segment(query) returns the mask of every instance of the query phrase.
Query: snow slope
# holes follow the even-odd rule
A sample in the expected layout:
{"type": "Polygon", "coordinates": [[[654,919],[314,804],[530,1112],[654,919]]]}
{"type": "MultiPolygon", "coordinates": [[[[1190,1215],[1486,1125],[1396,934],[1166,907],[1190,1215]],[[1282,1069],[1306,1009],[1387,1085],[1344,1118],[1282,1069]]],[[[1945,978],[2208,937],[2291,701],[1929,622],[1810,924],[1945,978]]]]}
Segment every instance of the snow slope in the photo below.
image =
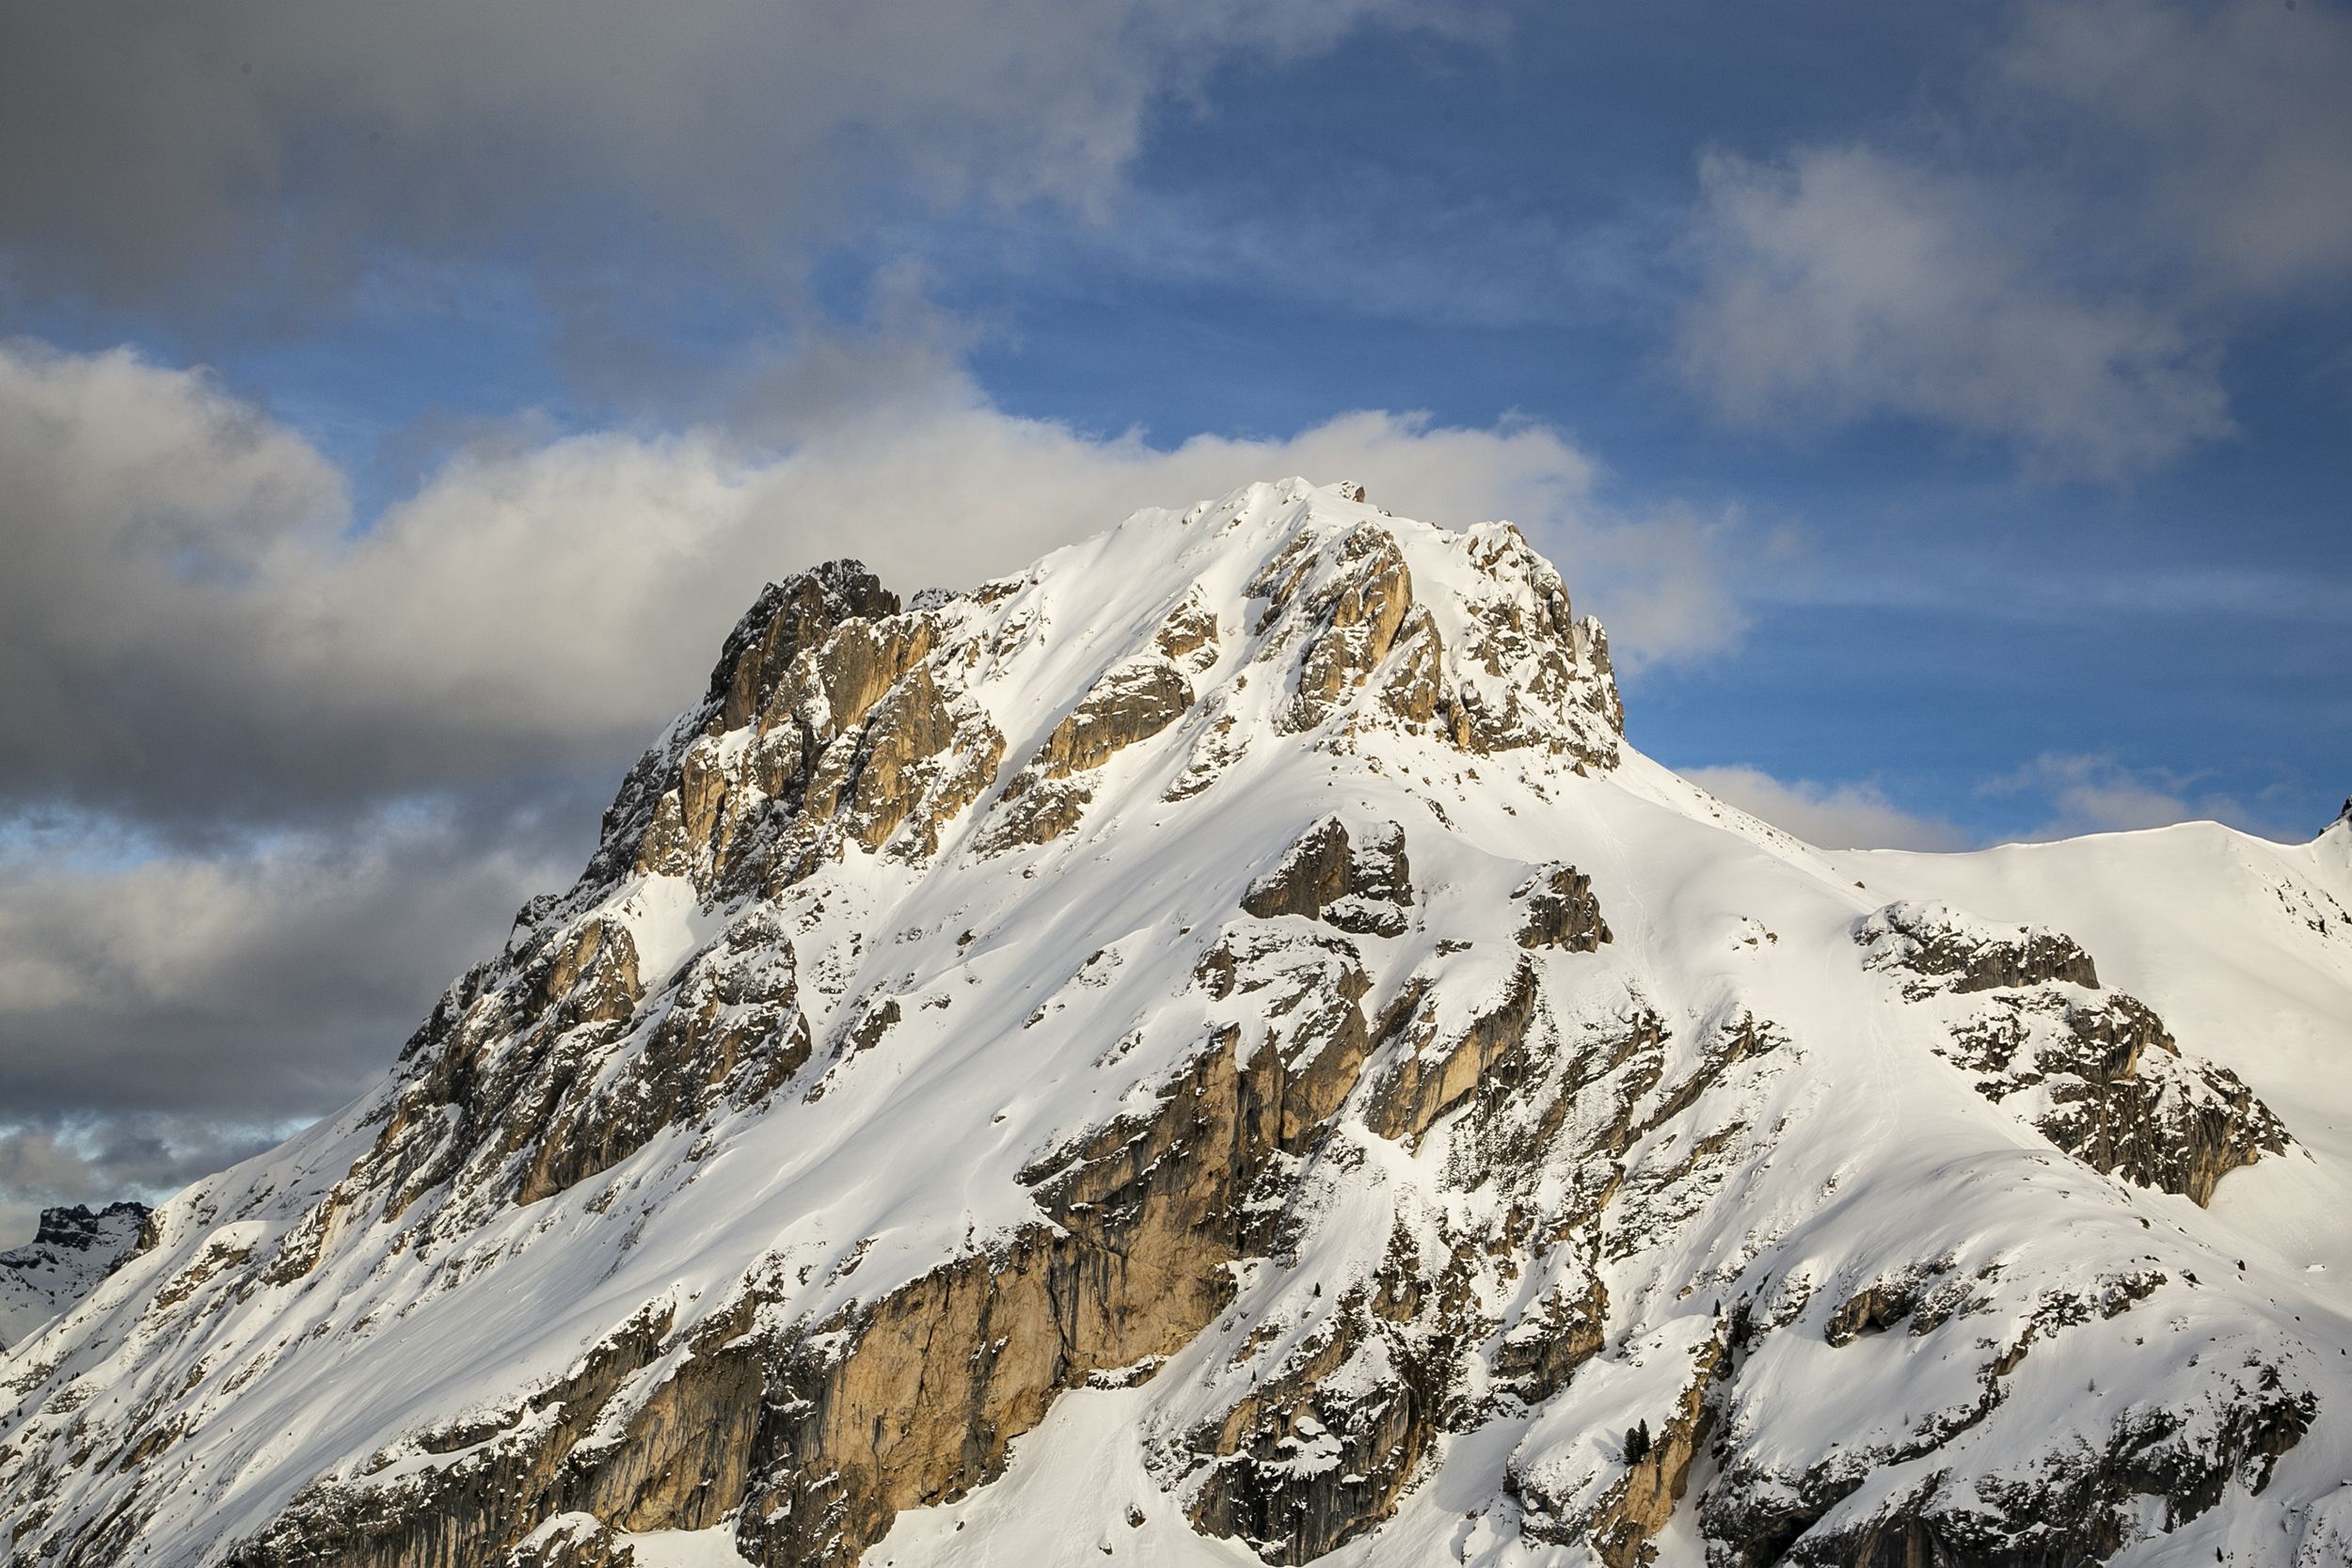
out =
{"type": "Polygon", "coordinates": [[[0,1365],[0,1516],[23,1562],[94,1564],[1221,1563],[1948,1562],[2344,1562],[2352,1535],[2352,1318],[2341,1208],[2352,953],[2344,830],[2296,850],[2206,828],[1960,857],[1825,855],[1732,810],[1624,745],[1604,640],[1514,530],[1430,528],[1295,479],[1128,522],[1012,578],[906,609],[846,565],[771,586],[729,642],[708,691],[630,774],[580,884],[526,908],[506,948],[454,986],[377,1092],[158,1212],[156,1243],[0,1365]]]}

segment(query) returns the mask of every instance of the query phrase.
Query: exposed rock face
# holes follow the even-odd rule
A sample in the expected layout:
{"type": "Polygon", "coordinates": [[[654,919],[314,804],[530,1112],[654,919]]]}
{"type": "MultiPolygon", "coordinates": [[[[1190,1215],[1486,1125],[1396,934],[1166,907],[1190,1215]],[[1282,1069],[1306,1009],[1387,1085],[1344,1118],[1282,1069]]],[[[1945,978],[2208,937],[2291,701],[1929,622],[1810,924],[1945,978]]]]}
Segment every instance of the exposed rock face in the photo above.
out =
{"type": "Polygon", "coordinates": [[[1191,686],[1172,663],[1139,659],[1110,671],[1084,702],[1053,730],[1035,763],[1045,777],[1057,778],[1097,768],[1125,747],[1159,733],[1183,714],[1192,702],[1191,686]]]}
{"type": "Polygon", "coordinates": [[[1589,953],[1613,938],[1591,887],[1590,879],[1570,867],[1561,867],[1522,885],[1513,895],[1524,901],[1526,914],[1515,939],[1522,948],[1552,947],[1589,953]]]}
{"type": "Polygon", "coordinates": [[[1350,1297],[1273,1382],[1239,1401],[1221,1419],[1194,1433],[1193,1450],[1207,1462],[1190,1513],[1206,1533],[1241,1539],[1270,1563],[1303,1563],[1327,1553],[1389,1517],[1438,1432],[1438,1407],[1453,1368],[1414,1354],[1414,1340],[1398,1326],[1402,1295],[1382,1299],[1361,1292],[1350,1297]],[[1351,1374],[1372,1365],[1384,1369],[1389,1376],[1369,1387],[1351,1374]]]}
{"type": "Polygon", "coordinates": [[[1241,903],[1246,912],[1265,920],[1292,914],[1358,934],[1394,936],[1404,931],[1414,895],[1403,829],[1392,821],[1360,829],[1354,839],[1338,817],[1327,817],[1299,838],[1271,873],[1253,885],[1241,903]]]}
{"type": "MultiPolygon", "coordinates": [[[[2137,1548],[2193,1554],[2217,1525],[2328,1560],[2341,1374],[2323,1301],[2297,1280],[2215,1260],[2233,1205],[2153,1225],[2144,1182],[2197,1197],[2285,1133],[2185,1014],[2102,990],[2078,944],[1918,902],[1864,916],[1852,879],[1677,801],[1678,783],[1624,752],[1605,643],[1515,529],[1432,530],[1295,483],[1136,521],[1007,579],[902,603],[849,562],[771,585],[729,639],[705,694],[629,772],[580,883],[526,906],[506,946],[450,988],[377,1093],[269,1156],[190,1188],[69,1319],[0,1362],[0,1554],[50,1568],[640,1568],[695,1545],[765,1567],[1185,1557],[1205,1534],[1285,1565],[1342,1553],[1370,1568],[1550,1555],[1628,1568],[1696,1538],[1711,1564],[2076,1564],[2137,1548]]],[[[2292,914],[2298,956],[2337,938],[2292,914]]]]}
{"type": "Polygon", "coordinates": [[[1446,715],[1456,743],[1476,752],[1503,752],[1530,745],[1554,745],[1582,763],[1605,767],[1613,763],[1616,750],[1608,737],[1623,734],[1623,709],[1613,676],[1605,632],[1596,619],[1573,617],[1564,584],[1516,528],[1506,527],[1480,538],[1470,550],[1470,562],[1488,583],[1524,585],[1522,593],[1491,593],[1472,600],[1469,637],[1461,655],[1474,672],[1462,681],[1446,715]],[[1561,746],[1549,716],[1562,706],[1581,707],[1591,718],[1577,739],[1561,746]]]}
{"type": "Polygon", "coordinates": [[[739,1106],[754,1105],[779,1087],[808,1060],[812,1049],[808,1023],[799,1010],[793,949],[776,921],[765,916],[738,923],[683,971],[675,982],[675,998],[655,1025],[646,1051],[622,1060],[592,1086],[567,1096],[524,1169],[516,1201],[532,1203],[612,1166],[664,1129],[722,1100],[739,1106]]]}
{"type": "Polygon", "coordinates": [[[994,781],[1003,737],[963,694],[961,672],[981,651],[977,642],[952,643],[944,636],[959,620],[948,606],[900,613],[897,601],[856,562],[838,562],[770,588],[728,640],[705,703],[638,765],[605,819],[604,845],[586,882],[607,881],[620,860],[639,871],[691,878],[700,893],[789,886],[849,844],[918,860],[936,853],[938,832],[994,781]]]}
{"type": "Polygon", "coordinates": [[[1941,1006],[1950,1035],[1935,1050],[1975,1076],[1978,1092],[2016,1111],[2058,1147],[2103,1172],[2208,1203],[2222,1174],[2286,1148],[2286,1129],[2228,1068],[2186,1062],[2155,1012],[2130,996],[2086,997],[2098,987],[2091,957],[2065,934],[2043,930],[1996,931],[1935,906],[1898,905],[1880,910],[1856,927],[1868,969],[1901,973],[1907,1000],[1941,1006]],[[1989,992],[1979,1006],[1954,1008],[1945,998],[1989,992]]]}
{"type": "Polygon", "coordinates": [[[1440,1039],[1436,1006],[1425,1006],[1404,1024],[1407,1047],[1366,1111],[1367,1125],[1381,1136],[1417,1141],[1441,1117],[1487,1083],[1495,1064],[1507,1053],[1525,1050],[1539,996],[1535,971],[1530,964],[1515,968],[1503,991],[1450,1039],[1440,1039]]]}
{"type": "Polygon", "coordinates": [[[1288,1040],[1257,1051],[1245,1067],[1237,1032],[1214,1038],[1152,1115],[1108,1126],[1080,1148],[1054,1155],[1028,1173],[1052,1225],[1024,1232],[1005,1247],[936,1271],[857,1315],[823,1326],[786,1353],[767,1406],[783,1410],[752,1441],[756,1473],[741,1539],[764,1560],[812,1563],[855,1553],[881,1538],[898,1511],[954,1499],[1000,1473],[1009,1442],[1038,1424],[1057,1395],[1097,1372],[1146,1364],[1182,1349],[1232,1298],[1228,1266],[1264,1244],[1248,1216],[1282,1156],[1311,1146],[1345,1092],[1349,1061],[1360,1062],[1361,1016],[1352,1019],[1356,1049],[1325,1037],[1328,1016],[1306,1018],[1288,1040]]]}
{"type": "MultiPolygon", "coordinates": [[[[2218,1376],[2227,1395],[2209,1403],[2143,1407],[2124,1413],[2099,1446],[2054,1445],[2031,1454],[2015,1481],[1967,1488],[1955,1485],[1949,1472],[1931,1469],[1907,1480],[1895,1505],[1873,1510],[1851,1506],[1867,1479],[1859,1462],[1823,1464],[1801,1477],[1755,1475],[1736,1468],[1712,1488],[1701,1510],[1709,1537],[1728,1544],[1720,1560],[1733,1568],[1767,1568],[1773,1564],[1979,1563],[2039,1568],[2103,1560],[2140,1535],[2134,1521],[2153,1508],[2168,1533],[2213,1509],[2232,1483],[2258,1492],[2267,1485],[2277,1460],[2308,1434],[2317,1405],[2309,1394],[2284,1388],[2277,1368],[2258,1365],[2218,1376]]],[[[1987,1362],[1976,1404],[1943,1416],[1943,1441],[1954,1447],[2001,1402],[2003,1382],[2015,1376],[2037,1324],[2068,1329],[2094,1317],[2090,1303],[2062,1299],[2046,1303],[2017,1345],[1987,1362]]],[[[1898,1463],[1910,1455],[1901,1448],[1877,1456],[1881,1463],[1898,1463]]],[[[2111,1317],[2131,1305],[2127,1297],[2105,1312],[2111,1317]]],[[[1906,1446],[1911,1453],[1927,1451],[1923,1441],[1906,1446]]]]}
{"type": "Polygon", "coordinates": [[[2073,939],[2059,932],[2021,927],[2002,931],[1959,916],[1943,906],[1904,903],[1882,908],[1857,928],[1856,939],[1869,949],[1869,967],[1900,969],[1912,977],[1905,982],[1906,993],[1915,999],[1940,992],[1963,993],[2066,982],[2096,990],[2099,984],[2091,958],[2073,939]]]}
{"type": "Polygon", "coordinates": [[[2052,1142],[2104,1172],[2208,1204],[2223,1174],[2286,1148],[2286,1131],[2276,1116],[2227,1068],[2186,1062],[2156,1014],[2132,997],[2118,995],[2091,1005],[2040,988],[2004,994],[1955,1029],[1949,1056],[1978,1077],[1978,1090],[2000,1103],[2017,1105],[2052,1142]]]}
{"type": "Polygon", "coordinates": [[[1291,702],[1275,715],[1278,729],[1301,732],[1329,723],[1361,688],[1372,687],[1381,717],[1436,732],[1459,750],[1478,754],[1538,748],[1598,768],[1613,766],[1624,721],[1602,631],[1592,618],[1574,619],[1559,576],[1508,524],[1471,531],[1461,538],[1459,562],[1470,569],[1470,586],[1454,601],[1466,637],[1461,648],[1448,648],[1433,613],[1416,600],[1413,575],[1391,530],[1369,522],[1324,538],[1301,536],[1252,578],[1246,591],[1262,607],[1254,626],[1271,654],[1304,646],[1291,702]]]}
{"type": "Polygon", "coordinates": [[[1636,1568],[1655,1558],[1651,1541],[1663,1528],[1685,1492],[1692,1465],[1706,1438],[1712,1419],[1706,1394],[1724,1365],[1722,1340],[1710,1339],[1697,1349],[1686,1382],[1663,1412],[1656,1435],[1650,1435],[1650,1417],[1640,1418],[1638,1448],[1630,1442],[1621,1448],[1621,1472],[1596,1491],[1592,1473],[1544,1467],[1512,1471],[1508,1481],[1526,1513],[1524,1531],[1538,1540],[1561,1544],[1586,1543],[1608,1568],[1636,1568]],[[1572,1494],[1557,1490],[1564,1476],[1581,1483],[1572,1494]]]}
{"type": "MultiPolygon", "coordinates": [[[[1045,843],[1074,827],[1093,791],[1091,782],[1073,782],[1073,776],[1092,772],[1126,748],[1159,734],[1185,713],[1194,700],[1191,685],[1169,657],[1156,656],[1129,660],[1106,673],[1078,705],[1057,724],[1027,767],[1007,784],[991,840],[995,847],[1045,843]]],[[[1181,608],[1169,627],[1164,627],[1158,641],[1193,653],[1214,641],[1214,617],[1205,627],[1184,619],[1181,608]]]]}
{"type": "MultiPolygon", "coordinates": [[[[1359,685],[1386,659],[1413,604],[1411,576],[1392,537],[1381,530],[1364,528],[1349,531],[1340,542],[1336,574],[1303,608],[1313,627],[1292,707],[1285,716],[1292,728],[1306,729],[1323,722],[1342,697],[1359,685]]],[[[1295,590],[1297,575],[1264,578],[1266,595],[1279,606],[1295,590]]],[[[1309,563],[1301,562],[1292,572],[1303,573],[1309,563]]],[[[1422,634],[1434,638],[1434,627],[1423,626],[1422,634]]]]}

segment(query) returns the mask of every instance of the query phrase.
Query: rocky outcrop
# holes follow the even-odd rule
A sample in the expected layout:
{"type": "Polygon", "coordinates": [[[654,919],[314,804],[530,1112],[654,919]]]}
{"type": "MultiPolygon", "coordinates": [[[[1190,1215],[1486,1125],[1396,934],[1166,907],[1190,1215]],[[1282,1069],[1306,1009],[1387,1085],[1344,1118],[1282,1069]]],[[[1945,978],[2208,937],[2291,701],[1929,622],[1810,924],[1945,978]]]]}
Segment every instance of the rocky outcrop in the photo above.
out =
{"type": "Polygon", "coordinates": [[[1568,866],[1560,866],[1528,880],[1513,893],[1514,899],[1523,903],[1525,912],[1516,939],[1520,946],[1530,948],[1549,947],[1587,953],[1613,940],[1588,877],[1568,866]]]}
{"type": "Polygon", "coordinates": [[[2020,1110],[2052,1142],[2099,1170],[2208,1204],[2222,1175],[2287,1148],[2286,1128],[2228,1068],[2187,1062],[2153,1010],[2121,993],[2091,1004],[2043,988],[2000,995],[1953,1029],[1949,1058],[1974,1075],[1979,1093],[2020,1110]]]}
{"type": "Polygon", "coordinates": [[[1906,994],[1915,999],[1941,992],[1963,993],[2062,982],[2096,990],[2099,983],[2091,958],[2073,939],[2060,932],[2026,927],[1998,928],[1966,918],[1941,904],[1899,903],[1881,909],[1856,927],[1856,940],[1868,949],[1867,967],[1904,972],[1906,994]]]}
{"type": "Polygon", "coordinates": [[[1438,1409],[1454,1369],[1421,1355],[1396,1321],[1409,1318],[1400,1296],[1356,1291],[1275,1377],[1233,1405],[1220,1420],[1194,1433],[1191,1445],[1205,1465],[1189,1513],[1205,1533],[1240,1540],[1269,1563],[1298,1564],[1322,1557],[1388,1518],[1438,1433],[1438,1409]]]}
{"type": "Polygon", "coordinates": [[[2280,1458],[2304,1438],[2317,1411],[2310,1393],[2287,1386],[2276,1367],[2257,1366],[2229,1374],[2234,1398],[2189,1407],[2155,1402],[2124,1412],[2096,1448],[2057,1444],[2019,1457],[2011,1480],[1962,1486],[1944,1470],[1927,1467],[1891,1507],[1855,1516],[1847,1502],[1861,1487],[1869,1467],[1916,1456],[1900,1453],[1862,1453],[1816,1465],[1801,1477],[1756,1475],[1735,1465],[1701,1501],[1701,1521],[1724,1568],[1814,1568],[1947,1563],[1992,1568],[2065,1568],[2106,1560],[2142,1533],[2151,1514],[2168,1533],[2212,1509],[2232,1485],[2261,1491],[2280,1458]]]}
{"type": "Polygon", "coordinates": [[[1032,764],[1045,778],[1059,778],[1096,768],[1130,745],[1158,733],[1184,714],[1194,700],[1190,684],[1171,662],[1139,658],[1108,671],[1085,700],[1054,728],[1032,764]]]}
{"type": "Polygon", "coordinates": [[[1516,528],[1506,524],[1468,531],[1465,552],[1479,585],[1466,605],[1466,636],[1450,656],[1459,672],[1454,690],[1439,699],[1439,719],[1452,742],[1468,752],[1488,753],[1539,747],[1566,756],[1583,767],[1605,768],[1614,766],[1624,720],[1603,630],[1596,619],[1574,617],[1563,581],[1516,528]]]}
{"type": "Polygon", "coordinates": [[[1215,608],[1198,587],[1190,591],[1161,625],[1152,639],[1153,648],[1163,658],[1196,674],[1204,673],[1216,665],[1219,644],[1219,619],[1215,608]]]}
{"type": "Polygon", "coordinates": [[[1713,1423],[1708,1396],[1716,1379],[1729,1369],[1720,1335],[1697,1347],[1671,1403],[1658,1412],[1642,1415],[1600,1466],[1514,1465],[1506,1474],[1506,1486],[1523,1509],[1521,1530],[1532,1539],[1557,1544],[1586,1544],[1607,1568],[1638,1568],[1656,1558],[1652,1541],[1665,1526],[1686,1491],[1690,1472],[1713,1423]]]}
{"type": "Polygon", "coordinates": [[[1609,1294],[1599,1276],[1584,1268],[1543,1295],[1536,1306],[1499,1338],[1491,1353],[1488,1366],[1498,1385],[1526,1409],[1539,1406],[1565,1386],[1576,1370],[1597,1354],[1604,1345],[1609,1294]]]}
{"type": "MultiPolygon", "coordinates": [[[[1184,715],[1195,699],[1191,685],[1170,657],[1156,656],[1128,660],[1106,673],[1077,705],[1055,726],[1029,763],[1007,783],[987,839],[991,849],[1049,842],[1075,826],[1092,794],[1092,784],[1075,777],[1094,771],[1124,749],[1157,735],[1184,715]]],[[[1214,639],[1214,617],[1205,628],[1184,621],[1180,610],[1173,635],[1164,626],[1160,640],[1190,652],[1209,644],[1191,641],[1195,634],[1214,639]]]]}
{"type": "MultiPolygon", "coordinates": [[[[1406,1038],[1400,1058],[1376,1088],[1364,1115],[1368,1125],[1380,1136],[1417,1143],[1436,1121],[1465,1102],[1488,1078],[1489,1071],[1505,1053],[1524,1050],[1539,1000],[1534,967],[1523,962],[1514,969],[1502,992],[1449,1038],[1440,1041],[1434,1007],[1420,1012],[1399,1026],[1406,1038]]],[[[1415,998],[1408,994],[1405,1004],[1408,1010],[1415,998]]]]}
{"type": "Polygon", "coordinates": [[[722,732],[738,730],[766,712],[804,653],[822,647],[836,628],[850,621],[880,621],[898,615],[901,602],[858,562],[840,559],[767,586],[731,631],[711,676],[706,705],[715,705],[722,732]]]}
{"type": "Polygon", "coordinates": [[[632,1054],[576,1094],[567,1094],[518,1180],[516,1202],[532,1203],[612,1166],[662,1131],[721,1102],[749,1107],[772,1092],[808,1061],[811,1051],[810,1028],[797,1007],[796,968],[791,945],[774,916],[761,912],[739,922],[683,972],[644,1051],[632,1054]]]}
{"type": "Polygon", "coordinates": [[[1573,617],[1560,577],[1510,525],[1482,525],[1455,540],[1468,588],[1455,586],[1461,643],[1451,647],[1428,607],[1417,601],[1411,571],[1391,529],[1366,521],[1327,536],[1300,535],[1258,572],[1246,590],[1260,609],[1250,632],[1267,639],[1259,659],[1297,657],[1290,700],[1276,715],[1277,727],[1293,733],[1329,728],[1347,733],[1369,723],[1399,723],[1476,755],[1538,748],[1586,768],[1613,768],[1624,720],[1603,632],[1596,620],[1573,617]]]}
{"type": "Polygon", "coordinates": [[[2186,1060],[2154,1011],[2129,995],[2085,996],[2098,986],[2091,957],[2068,936],[2049,930],[1992,927],[1941,905],[1897,904],[1877,911],[1855,927],[1867,968],[1897,975],[1906,999],[1942,1011],[1949,1037],[1938,1052],[1972,1076],[1978,1093],[2016,1111],[2055,1145],[2104,1173],[2208,1203],[2222,1175],[2288,1147],[2285,1127],[2229,1069],[2186,1060]],[[1956,1002],[1982,992],[1981,1003],[1956,1002]]]}
{"type": "Polygon", "coordinates": [[[920,860],[937,853],[940,830],[993,784],[1002,756],[1003,738],[962,693],[963,673],[978,649],[946,642],[957,619],[952,599],[908,611],[857,562],[837,562],[771,586],[728,639],[704,704],[638,765],[606,816],[603,848],[582,885],[610,880],[626,869],[691,878],[705,895],[788,886],[848,846],[920,860]]]}
{"type": "Polygon", "coordinates": [[[1385,531],[1365,527],[1351,531],[1341,539],[1333,578],[1305,610],[1314,623],[1291,706],[1282,718],[1295,729],[1311,729],[1329,716],[1341,699],[1359,686],[1386,659],[1414,601],[1409,571],[1394,541],[1385,531]]]}
{"type": "Polygon", "coordinates": [[[1337,817],[1326,817],[1296,840],[1273,869],[1252,885],[1241,902],[1246,912],[1264,920],[1292,914],[1358,934],[1395,936],[1405,929],[1414,893],[1402,827],[1392,822],[1359,828],[1354,837],[1337,817]]]}

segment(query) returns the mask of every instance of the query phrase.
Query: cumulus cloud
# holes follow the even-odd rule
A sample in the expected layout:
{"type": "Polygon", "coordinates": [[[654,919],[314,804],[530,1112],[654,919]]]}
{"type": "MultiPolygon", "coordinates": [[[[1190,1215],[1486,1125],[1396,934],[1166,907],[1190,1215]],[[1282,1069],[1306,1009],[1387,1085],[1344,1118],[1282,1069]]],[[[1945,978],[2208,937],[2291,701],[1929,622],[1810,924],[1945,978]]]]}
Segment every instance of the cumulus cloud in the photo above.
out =
{"type": "Polygon", "coordinates": [[[1683,768],[1683,775],[1724,801],[1819,847],[1833,848],[1889,848],[1946,850],[1967,847],[1967,835],[1947,820],[1903,810],[1873,781],[1824,784],[1807,780],[1782,780],[1752,766],[1731,765],[1683,768]]]}
{"type": "Polygon", "coordinates": [[[166,7],[100,0],[85,6],[10,5],[0,15],[0,243],[33,287],[135,302],[266,281],[271,294],[338,289],[379,255],[528,259],[534,271],[560,269],[566,248],[540,244],[552,230],[630,217],[669,230],[683,254],[723,253],[757,276],[802,260],[866,217],[876,188],[933,208],[1048,200],[1079,208],[1101,201],[1136,149],[1148,111],[1235,50],[1278,57],[1319,51],[1366,23],[1458,28],[1459,13],[1402,0],[1089,4],[1082,0],[931,0],[880,6],[734,0],[651,8],[629,0],[422,0],[394,8],[205,0],[166,7]]]}
{"type": "Polygon", "coordinates": [[[2035,472],[2125,480],[2233,432],[2221,364],[2242,329],[2352,274],[2352,22],[2334,8],[2165,0],[2030,0],[1980,60],[1959,103],[1875,135],[1788,149],[1770,158],[1708,153],[1684,247],[1695,285],[1677,327],[1675,363],[1699,396],[1734,420],[1782,427],[1899,417],[2014,447],[2035,472]]]}

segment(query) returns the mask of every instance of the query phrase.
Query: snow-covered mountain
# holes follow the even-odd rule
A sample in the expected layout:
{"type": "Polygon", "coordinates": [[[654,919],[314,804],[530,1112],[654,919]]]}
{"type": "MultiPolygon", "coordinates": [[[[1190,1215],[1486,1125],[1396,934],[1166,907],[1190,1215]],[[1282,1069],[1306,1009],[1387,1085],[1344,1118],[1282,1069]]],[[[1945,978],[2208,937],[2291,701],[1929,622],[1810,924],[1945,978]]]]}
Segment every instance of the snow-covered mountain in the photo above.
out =
{"type": "Polygon", "coordinates": [[[707,693],[629,773],[579,885],[525,907],[505,947],[453,986],[374,1094],[157,1211],[147,1247],[0,1365],[0,1537],[24,1564],[600,1568],[635,1564],[2344,1564],[2352,1551],[2352,823],[2288,847],[2205,826],[1955,857],[1820,853],[1722,804],[1626,746],[1605,639],[1514,529],[1447,531],[1390,517],[1352,489],[1288,481],[1128,523],[971,593],[899,600],[847,562],[769,586],[727,641],[707,693]]]}
{"type": "Polygon", "coordinates": [[[85,1297],[134,1248],[149,1212],[144,1205],[125,1200],[96,1211],[82,1205],[43,1210],[32,1243],[0,1253],[0,1352],[85,1297]]]}

